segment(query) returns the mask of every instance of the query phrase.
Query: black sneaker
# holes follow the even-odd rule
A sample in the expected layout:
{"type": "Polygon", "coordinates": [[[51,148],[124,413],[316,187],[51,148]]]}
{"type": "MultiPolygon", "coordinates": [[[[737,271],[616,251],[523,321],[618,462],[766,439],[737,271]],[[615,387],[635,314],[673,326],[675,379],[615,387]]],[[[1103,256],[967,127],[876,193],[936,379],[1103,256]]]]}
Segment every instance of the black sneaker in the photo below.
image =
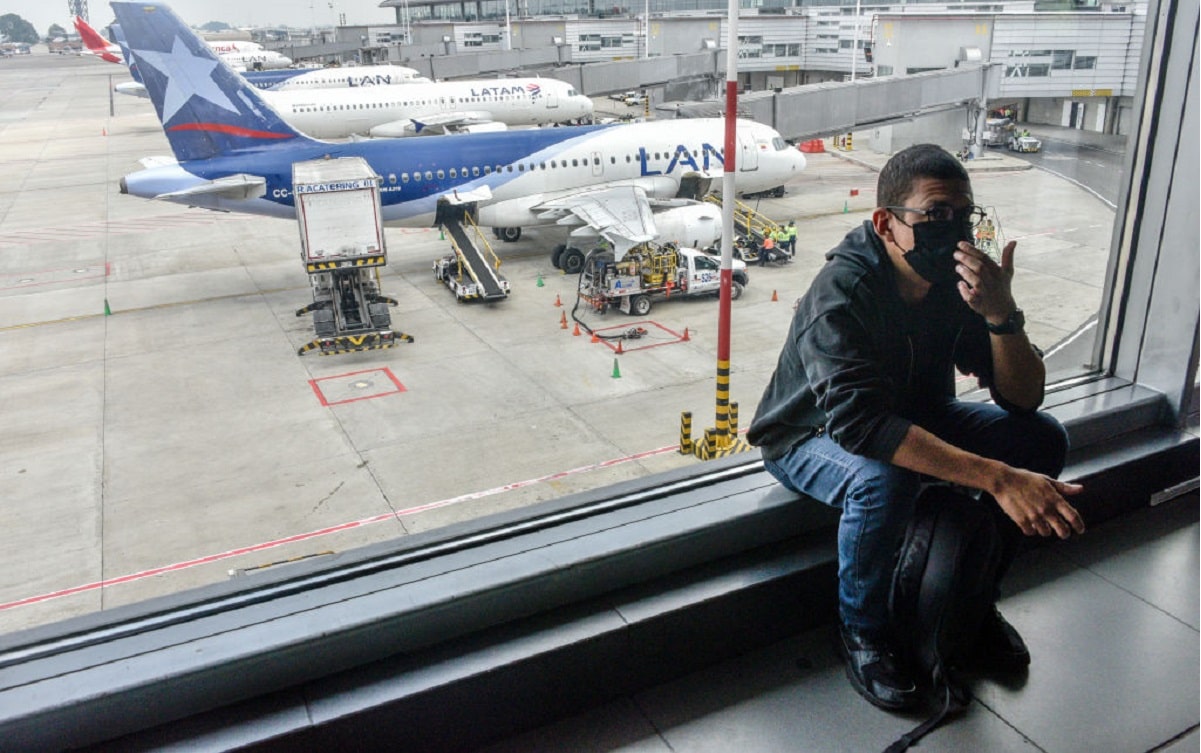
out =
{"type": "Polygon", "coordinates": [[[994,605],[983,619],[978,637],[973,650],[966,659],[964,668],[975,672],[989,672],[1014,674],[1025,671],[1032,659],[1024,641],[1018,632],[1001,614],[994,605]]]}
{"type": "Polygon", "coordinates": [[[839,653],[845,661],[847,675],[856,691],[875,706],[892,711],[912,708],[919,701],[916,685],[892,649],[887,643],[851,633],[842,628],[838,644],[839,653]]]}

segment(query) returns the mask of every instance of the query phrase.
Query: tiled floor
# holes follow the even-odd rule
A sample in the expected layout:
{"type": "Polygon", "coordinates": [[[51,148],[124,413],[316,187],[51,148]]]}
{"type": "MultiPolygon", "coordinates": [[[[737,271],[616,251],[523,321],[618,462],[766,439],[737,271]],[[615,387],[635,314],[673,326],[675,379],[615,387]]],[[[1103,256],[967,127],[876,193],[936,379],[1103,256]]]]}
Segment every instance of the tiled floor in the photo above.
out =
{"type": "MultiPolygon", "coordinates": [[[[1029,552],[1020,558],[1007,581],[1001,609],[1026,638],[1034,658],[1028,677],[1018,688],[982,679],[973,685],[977,699],[966,714],[923,739],[915,750],[925,752],[1045,751],[1049,753],[1130,753],[1199,751],[1199,552],[1198,498],[1195,494],[1103,524],[1079,539],[1029,552]]],[[[536,751],[655,753],[754,753],[882,750],[926,715],[893,715],[877,710],[854,694],[832,652],[829,629],[809,633],[490,747],[478,753],[529,753],[536,751]]]]}

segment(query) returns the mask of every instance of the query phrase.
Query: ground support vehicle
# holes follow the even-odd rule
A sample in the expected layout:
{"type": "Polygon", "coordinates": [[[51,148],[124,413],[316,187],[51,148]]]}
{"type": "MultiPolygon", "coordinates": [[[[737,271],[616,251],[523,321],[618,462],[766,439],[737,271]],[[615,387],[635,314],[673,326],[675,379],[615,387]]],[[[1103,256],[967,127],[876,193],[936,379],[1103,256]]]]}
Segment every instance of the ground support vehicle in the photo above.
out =
{"type": "MultiPolygon", "coordinates": [[[[781,229],[784,223],[774,221],[744,202],[735,199],[734,210],[734,223],[736,232],[744,241],[744,245],[752,246],[752,254],[754,248],[761,246],[765,237],[781,229]]],[[[705,196],[705,200],[719,206],[723,203],[723,197],[710,193],[705,196]]],[[[754,261],[749,258],[743,260],[754,261]]]]}
{"type": "Polygon", "coordinates": [[[448,217],[444,219],[443,228],[450,236],[452,252],[434,261],[433,267],[435,278],[445,284],[455,295],[459,302],[478,300],[493,301],[507,298],[510,292],[510,283],[499,271],[500,261],[483,234],[468,215],[460,217],[448,217]]]}
{"type": "Polygon", "coordinates": [[[1027,135],[1015,135],[1010,137],[1008,144],[1009,151],[1024,153],[1038,153],[1041,149],[1041,141],[1034,137],[1027,135]]]}
{"type": "MultiPolygon", "coordinates": [[[[610,251],[596,250],[586,259],[578,286],[580,298],[602,315],[614,307],[631,316],[646,316],[652,308],[652,299],[656,297],[716,295],[720,292],[720,265],[718,260],[696,249],[645,244],[629,251],[617,262],[610,251]]],[[[737,299],[750,280],[745,263],[734,260],[731,299],[737,299]]]]}
{"type": "MultiPolygon", "coordinates": [[[[993,147],[1006,146],[1015,128],[1013,121],[1007,118],[987,118],[981,136],[983,146],[993,147]]],[[[974,142],[975,134],[972,129],[964,129],[962,136],[964,143],[969,145],[974,142]]]]}
{"type": "Polygon", "coordinates": [[[390,307],[398,303],[380,292],[378,269],[386,264],[386,251],[380,211],[379,178],[361,157],[301,161],[293,165],[293,193],[296,201],[301,243],[301,256],[310,279],[314,302],[296,311],[297,317],[311,312],[316,337],[298,350],[298,355],[316,351],[323,355],[391,347],[400,341],[413,342],[412,336],[392,331],[390,307]]]}

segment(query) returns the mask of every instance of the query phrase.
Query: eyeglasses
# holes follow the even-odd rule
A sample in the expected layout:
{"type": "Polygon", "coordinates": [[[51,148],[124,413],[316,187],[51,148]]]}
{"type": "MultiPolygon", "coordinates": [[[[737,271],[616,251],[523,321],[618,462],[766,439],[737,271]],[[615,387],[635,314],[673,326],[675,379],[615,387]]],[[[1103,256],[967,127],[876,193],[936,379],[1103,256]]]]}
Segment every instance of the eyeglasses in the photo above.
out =
{"type": "Polygon", "coordinates": [[[973,228],[977,227],[986,219],[987,215],[984,209],[975,205],[960,209],[955,209],[947,205],[937,205],[929,209],[922,209],[894,206],[883,207],[892,212],[907,226],[912,226],[897,215],[898,212],[907,212],[924,215],[927,220],[945,222],[952,221],[965,224],[973,228]]]}

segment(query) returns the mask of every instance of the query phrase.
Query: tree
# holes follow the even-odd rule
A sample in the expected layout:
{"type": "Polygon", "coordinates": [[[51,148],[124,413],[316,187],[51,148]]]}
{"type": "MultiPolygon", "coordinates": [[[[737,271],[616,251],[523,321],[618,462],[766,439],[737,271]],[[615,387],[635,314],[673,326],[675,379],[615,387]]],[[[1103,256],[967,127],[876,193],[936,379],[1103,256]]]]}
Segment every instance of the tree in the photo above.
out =
{"type": "Polygon", "coordinates": [[[218,32],[227,30],[231,28],[227,23],[216,21],[211,21],[204,24],[199,28],[203,31],[210,32],[218,32]]]}
{"type": "Polygon", "coordinates": [[[53,40],[57,38],[65,38],[68,32],[59,25],[55,23],[50,26],[45,37],[49,40],[53,40]]]}
{"type": "Polygon", "coordinates": [[[35,44],[39,42],[39,37],[33,25],[18,15],[10,13],[0,16],[0,34],[10,42],[30,44],[35,44]]]}

